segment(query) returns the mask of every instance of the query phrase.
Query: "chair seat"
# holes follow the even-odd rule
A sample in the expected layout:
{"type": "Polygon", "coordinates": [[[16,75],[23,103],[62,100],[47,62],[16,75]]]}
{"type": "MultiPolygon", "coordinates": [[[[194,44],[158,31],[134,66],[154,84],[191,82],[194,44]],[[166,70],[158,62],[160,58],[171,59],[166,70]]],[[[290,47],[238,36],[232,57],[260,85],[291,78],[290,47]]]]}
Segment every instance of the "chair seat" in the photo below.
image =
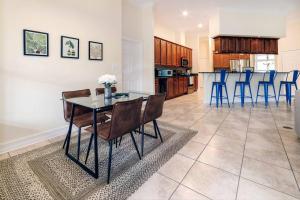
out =
{"type": "Polygon", "coordinates": [[[221,82],[215,81],[214,80],[213,85],[226,85],[226,82],[221,82]]]}
{"type": "MultiPolygon", "coordinates": [[[[80,128],[92,125],[93,123],[93,114],[94,113],[90,112],[88,113],[87,113],[74,117],[73,122],[73,124],[79,128],[80,128]]],[[[111,118],[102,113],[97,113],[97,123],[102,123],[111,118]]]]}
{"type": "Polygon", "coordinates": [[[234,83],[239,84],[246,84],[244,85],[251,84],[249,82],[241,81],[237,81],[234,83]]]}
{"type": "MultiPolygon", "coordinates": [[[[98,137],[100,137],[105,140],[106,140],[110,137],[109,136],[111,125],[111,121],[109,121],[101,124],[97,124],[97,131],[98,137]]],[[[85,129],[88,133],[92,134],[94,132],[94,128],[91,126],[85,129]]]]}
{"type": "Polygon", "coordinates": [[[296,84],[292,81],[280,81],[280,84],[296,84]]]}
{"type": "Polygon", "coordinates": [[[273,83],[269,81],[259,81],[259,84],[271,84],[272,86],[273,83]]]}

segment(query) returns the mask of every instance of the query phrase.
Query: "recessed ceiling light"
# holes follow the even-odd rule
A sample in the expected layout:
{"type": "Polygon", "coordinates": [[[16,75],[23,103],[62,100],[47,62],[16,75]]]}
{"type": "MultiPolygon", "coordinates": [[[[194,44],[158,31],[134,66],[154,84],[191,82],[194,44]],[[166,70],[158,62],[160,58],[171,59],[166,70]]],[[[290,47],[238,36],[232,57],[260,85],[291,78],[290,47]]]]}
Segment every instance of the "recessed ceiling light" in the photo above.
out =
{"type": "Polygon", "coordinates": [[[197,25],[198,28],[202,28],[203,26],[201,23],[197,25]]]}
{"type": "Polygon", "coordinates": [[[188,11],[184,10],[182,13],[183,16],[187,16],[188,15],[188,11]]]}

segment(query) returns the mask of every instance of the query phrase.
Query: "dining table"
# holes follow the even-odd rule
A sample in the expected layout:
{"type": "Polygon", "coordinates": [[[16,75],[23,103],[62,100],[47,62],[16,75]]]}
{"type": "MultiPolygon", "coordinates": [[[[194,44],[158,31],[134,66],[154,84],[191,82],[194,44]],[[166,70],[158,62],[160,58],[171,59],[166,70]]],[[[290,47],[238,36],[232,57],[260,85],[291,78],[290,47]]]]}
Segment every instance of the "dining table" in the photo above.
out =
{"type": "Polygon", "coordinates": [[[101,112],[105,112],[113,109],[113,105],[119,102],[127,101],[137,99],[142,97],[145,102],[151,94],[147,93],[137,92],[127,92],[125,93],[113,93],[111,98],[105,98],[103,94],[95,96],[83,97],[79,97],[67,99],[61,99],[71,104],[72,108],[67,136],[66,146],[65,151],[65,155],[82,169],[92,176],[97,179],[99,176],[99,163],[98,159],[99,154],[98,149],[98,139],[97,135],[100,133],[97,133],[97,113],[101,112]],[[80,159],[74,157],[70,152],[70,144],[72,136],[72,131],[74,115],[75,111],[77,107],[85,107],[89,109],[93,112],[93,125],[94,135],[93,139],[94,149],[94,170],[89,167],[85,164],[80,161],[80,159]]]}

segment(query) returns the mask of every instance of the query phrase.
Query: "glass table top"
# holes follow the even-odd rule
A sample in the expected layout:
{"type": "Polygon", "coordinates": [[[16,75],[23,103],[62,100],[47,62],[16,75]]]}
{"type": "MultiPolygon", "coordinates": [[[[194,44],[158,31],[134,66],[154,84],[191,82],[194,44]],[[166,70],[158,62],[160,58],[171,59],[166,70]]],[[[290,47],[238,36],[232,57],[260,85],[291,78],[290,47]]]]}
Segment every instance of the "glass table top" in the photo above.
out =
{"type": "Polygon", "coordinates": [[[97,97],[88,96],[90,97],[81,97],[66,99],[61,99],[73,104],[82,106],[87,107],[93,109],[104,109],[113,105],[118,102],[133,100],[141,97],[145,100],[146,99],[151,95],[150,93],[132,92],[129,92],[125,93],[115,93],[111,94],[114,96],[112,98],[106,99],[104,98],[104,94],[96,96],[97,97]]]}

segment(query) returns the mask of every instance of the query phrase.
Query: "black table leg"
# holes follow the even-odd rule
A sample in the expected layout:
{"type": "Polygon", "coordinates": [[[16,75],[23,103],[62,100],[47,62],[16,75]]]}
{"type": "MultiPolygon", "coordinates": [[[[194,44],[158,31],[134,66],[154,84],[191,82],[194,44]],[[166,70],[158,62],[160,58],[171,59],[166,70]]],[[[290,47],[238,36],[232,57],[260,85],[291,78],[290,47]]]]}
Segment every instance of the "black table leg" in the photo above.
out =
{"type": "Polygon", "coordinates": [[[73,121],[75,110],[76,105],[72,104],[72,108],[70,120],[69,127],[67,135],[67,141],[66,145],[67,145],[65,150],[65,154],[67,155],[69,151],[69,149],[71,137],[73,122],[73,121]]]}
{"type": "Polygon", "coordinates": [[[97,178],[99,177],[98,164],[98,143],[97,138],[98,140],[97,133],[97,112],[94,108],[93,113],[93,117],[94,125],[93,123],[94,133],[94,150],[95,166],[95,176],[93,177],[97,178]]]}

